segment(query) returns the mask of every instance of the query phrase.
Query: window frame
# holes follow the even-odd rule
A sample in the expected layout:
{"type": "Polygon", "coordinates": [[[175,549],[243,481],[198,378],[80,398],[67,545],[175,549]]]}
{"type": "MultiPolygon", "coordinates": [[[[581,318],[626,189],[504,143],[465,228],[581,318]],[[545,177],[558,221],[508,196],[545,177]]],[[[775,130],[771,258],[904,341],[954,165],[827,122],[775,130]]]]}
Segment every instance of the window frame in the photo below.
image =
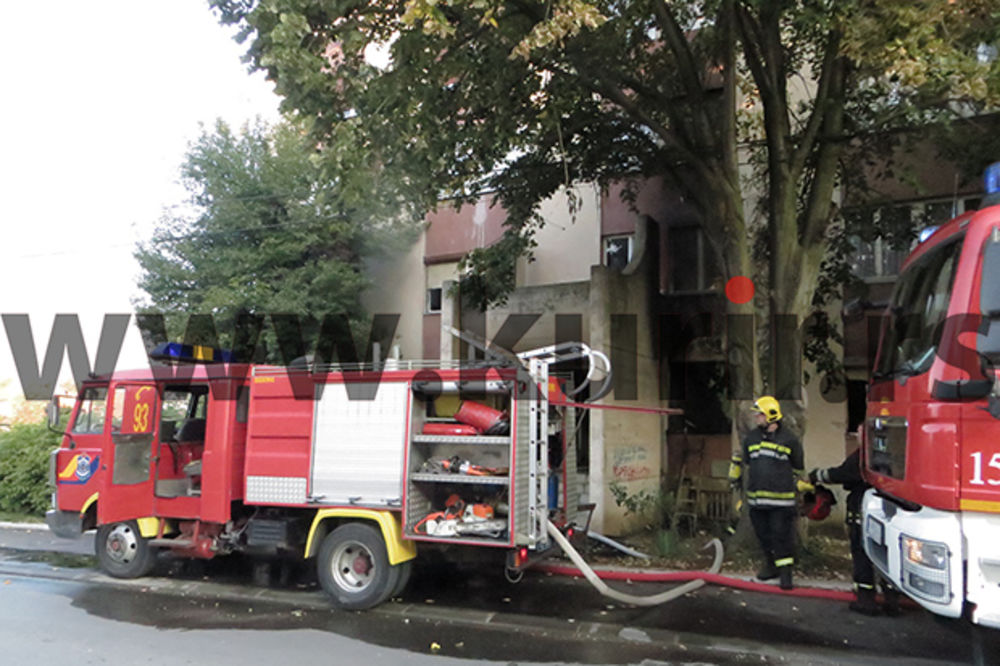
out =
{"type": "Polygon", "coordinates": [[[602,265],[620,271],[624,270],[632,261],[634,254],[634,233],[618,234],[604,236],[602,240],[602,265]],[[623,239],[627,242],[626,247],[626,259],[623,265],[619,268],[613,267],[609,260],[609,244],[623,239]]]}
{"type": "Polygon", "coordinates": [[[669,287],[670,293],[680,295],[689,295],[719,292],[718,286],[713,286],[713,282],[722,275],[717,269],[714,275],[709,274],[710,257],[705,253],[710,253],[711,249],[703,227],[699,224],[685,224],[674,226],[669,228],[667,240],[668,244],[668,258],[670,262],[669,275],[669,287]],[[673,250],[673,243],[670,238],[677,232],[683,230],[695,230],[695,251],[696,265],[695,269],[696,283],[694,289],[678,289],[675,279],[675,268],[672,254],[673,250]]]}
{"type": "Polygon", "coordinates": [[[424,314],[440,314],[443,309],[444,294],[443,293],[443,287],[428,287],[425,292],[425,305],[424,314]],[[437,292],[438,304],[437,310],[433,308],[433,292],[437,292]]]}

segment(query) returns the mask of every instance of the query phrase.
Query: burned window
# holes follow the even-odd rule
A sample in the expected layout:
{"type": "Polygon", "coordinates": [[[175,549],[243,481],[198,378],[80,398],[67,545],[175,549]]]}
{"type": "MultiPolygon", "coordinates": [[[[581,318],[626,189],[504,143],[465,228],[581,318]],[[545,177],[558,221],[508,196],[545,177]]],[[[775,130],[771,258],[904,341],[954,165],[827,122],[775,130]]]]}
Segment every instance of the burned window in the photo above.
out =
{"type": "Polygon", "coordinates": [[[695,292],[706,291],[716,288],[721,274],[708,241],[702,229],[698,226],[682,226],[670,228],[668,235],[668,245],[671,286],[672,292],[695,292]]]}

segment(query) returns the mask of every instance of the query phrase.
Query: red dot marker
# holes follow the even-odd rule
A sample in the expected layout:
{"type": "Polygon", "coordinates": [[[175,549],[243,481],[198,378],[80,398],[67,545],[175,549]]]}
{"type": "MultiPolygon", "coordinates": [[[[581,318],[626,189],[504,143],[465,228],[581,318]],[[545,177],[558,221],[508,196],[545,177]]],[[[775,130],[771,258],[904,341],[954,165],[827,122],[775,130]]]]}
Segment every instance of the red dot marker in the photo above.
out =
{"type": "Polygon", "coordinates": [[[728,281],[725,288],[726,295],[729,300],[736,304],[741,304],[749,302],[753,297],[755,292],[755,288],[752,280],[744,276],[735,276],[728,281]]]}

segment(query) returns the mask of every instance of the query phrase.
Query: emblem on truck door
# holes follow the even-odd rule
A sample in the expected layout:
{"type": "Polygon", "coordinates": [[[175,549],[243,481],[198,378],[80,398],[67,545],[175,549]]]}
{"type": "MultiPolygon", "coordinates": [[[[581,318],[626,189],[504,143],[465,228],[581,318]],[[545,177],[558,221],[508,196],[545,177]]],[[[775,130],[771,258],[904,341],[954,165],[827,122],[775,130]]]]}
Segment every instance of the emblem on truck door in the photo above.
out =
{"type": "Polygon", "coordinates": [[[93,475],[98,466],[100,455],[92,459],[89,455],[84,453],[75,455],[59,474],[58,479],[59,483],[70,484],[85,484],[93,475]]]}

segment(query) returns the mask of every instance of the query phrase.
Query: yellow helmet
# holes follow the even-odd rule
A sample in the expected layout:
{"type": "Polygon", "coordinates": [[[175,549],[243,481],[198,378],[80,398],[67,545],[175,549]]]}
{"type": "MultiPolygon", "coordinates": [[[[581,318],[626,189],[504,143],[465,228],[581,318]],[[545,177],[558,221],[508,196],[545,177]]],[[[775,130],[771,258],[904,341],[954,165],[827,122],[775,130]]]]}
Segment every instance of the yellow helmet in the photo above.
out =
{"type": "Polygon", "coordinates": [[[779,403],[773,396],[762,396],[753,403],[753,411],[764,415],[768,423],[773,423],[782,419],[782,416],[779,403]]]}

